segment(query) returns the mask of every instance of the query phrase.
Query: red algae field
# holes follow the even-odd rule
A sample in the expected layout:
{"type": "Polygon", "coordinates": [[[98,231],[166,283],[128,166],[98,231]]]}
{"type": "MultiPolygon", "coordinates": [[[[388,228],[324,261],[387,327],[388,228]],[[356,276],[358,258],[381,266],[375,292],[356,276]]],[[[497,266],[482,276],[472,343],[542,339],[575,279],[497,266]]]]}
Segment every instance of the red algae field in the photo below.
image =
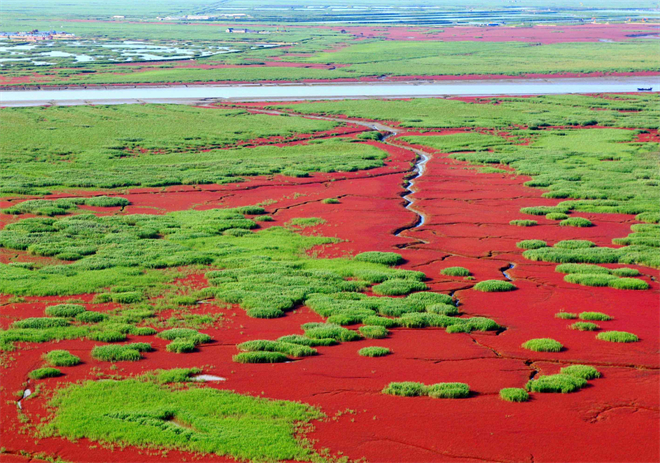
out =
{"type": "Polygon", "coordinates": [[[0,175],[0,366],[1,462],[357,461],[380,462],[650,462],[659,460],[660,415],[658,208],[658,93],[631,94],[274,103],[211,103],[196,107],[149,105],[137,107],[3,108],[0,117],[7,128],[37,135],[14,136],[2,146],[6,167],[0,175]],[[86,125],[96,129],[94,137],[78,140],[86,125]],[[104,130],[107,119],[117,124],[116,131],[104,130]]]}

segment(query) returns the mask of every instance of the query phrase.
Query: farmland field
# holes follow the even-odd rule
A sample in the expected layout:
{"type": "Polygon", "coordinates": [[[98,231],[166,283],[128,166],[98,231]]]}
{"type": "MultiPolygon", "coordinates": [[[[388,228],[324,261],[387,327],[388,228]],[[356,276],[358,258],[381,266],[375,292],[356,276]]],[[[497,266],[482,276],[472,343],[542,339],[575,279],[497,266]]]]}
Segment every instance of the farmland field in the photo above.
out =
{"type": "MultiPolygon", "coordinates": [[[[316,463],[547,462],[651,462],[660,460],[660,338],[660,173],[660,93],[642,90],[623,93],[288,101],[246,101],[206,98],[194,102],[80,101],[70,107],[44,102],[0,109],[0,463],[55,462],[312,462],[316,463]]],[[[243,0],[212,3],[195,0],[105,4],[94,2],[47,0],[43,5],[7,0],[3,28],[74,31],[76,39],[0,44],[0,84],[6,88],[88,86],[225,82],[383,81],[562,76],[660,75],[654,9],[642,2],[634,12],[617,0],[568,6],[560,0],[530,0],[519,9],[498,4],[394,1],[391,6],[360,0],[349,8],[313,0],[304,9],[243,0]],[[228,33],[226,27],[258,29],[262,32],[228,33]]]]}

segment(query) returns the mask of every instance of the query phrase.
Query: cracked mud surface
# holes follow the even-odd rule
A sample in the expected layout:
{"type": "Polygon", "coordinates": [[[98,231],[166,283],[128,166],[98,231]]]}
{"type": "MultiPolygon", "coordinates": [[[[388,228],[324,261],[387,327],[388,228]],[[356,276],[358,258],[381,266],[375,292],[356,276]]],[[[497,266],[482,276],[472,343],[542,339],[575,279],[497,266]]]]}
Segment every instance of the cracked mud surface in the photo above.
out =
{"type": "MultiPolygon", "coordinates": [[[[396,128],[397,135],[382,142],[368,142],[390,153],[386,167],[347,174],[316,174],[308,178],[254,178],[241,184],[135,190],[123,195],[133,203],[124,212],[160,214],[172,210],[244,206],[268,200],[278,201],[265,207],[275,221],[264,226],[280,225],[295,217],[321,217],[327,222],[303,231],[341,238],[342,242],[312,250],[319,257],[337,257],[371,250],[400,252],[407,261],[401,267],[426,272],[431,290],[454,294],[463,313],[492,318],[507,329],[497,333],[450,334],[441,329],[393,329],[390,337],[318,348],[321,355],[286,364],[244,365],[231,362],[236,343],[252,339],[269,339],[300,332],[300,324],[322,319],[305,307],[274,320],[251,319],[240,309],[204,304],[204,311],[225,313],[221,327],[203,330],[217,340],[192,354],[178,356],[166,353],[164,339],[130,336],[131,341],[151,341],[157,351],[145,354],[144,361],[120,363],[116,373],[124,375],[160,368],[210,366],[204,372],[228,379],[207,386],[278,399],[296,400],[319,406],[330,418],[318,423],[310,436],[315,446],[374,462],[426,462],[657,461],[659,425],[658,271],[638,266],[652,290],[637,292],[567,285],[551,264],[526,261],[514,243],[524,239],[589,239],[600,245],[609,245],[612,238],[627,235],[632,216],[612,214],[581,214],[596,223],[595,227],[568,230],[542,218],[533,230],[509,225],[509,220],[521,218],[520,207],[557,204],[557,200],[541,198],[542,191],[522,186],[529,177],[478,173],[466,164],[424,147],[410,147],[397,140],[406,133],[396,128]],[[573,394],[535,394],[528,403],[506,403],[497,396],[502,387],[520,387],[538,374],[552,374],[571,364],[594,364],[604,376],[573,394]],[[379,392],[391,381],[466,382],[474,393],[468,399],[450,400],[385,396],[379,392]],[[553,317],[559,312],[603,311],[614,318],[602,328],[634,332],[642,341],[631,345],[599,342],[592,333],[567,329],[571,321],[553,317]],[[404,206],[405,175],[421,149],[430,156],[423,175],[415,180],[414,205],[426,220],[417,228],[418,216],[404,206]],[[525,340],[547,336],[559,340],[567,349],[558,353],[535,353],[519,347],[525,340]],[[504,271],[519,289],[505,293],[483,293],[470,289],[477,280],[504,279],[504,271]],[[389,347],[394,355],[376,359],[357,356],[357,349],[371,345],[389,347]],[[440,275],[440,269],[451,266],[468,267],[475,280],[440,275]],[[340,198],[340,204],[322,204],[322,198],[340,198]]],[[[0,461],[28,461],[17,455],[18,450],[43,451],[68,461],[176,462],[194,457],[181,451],[164,455],[127,448],[110,451],[83,439],[76,443],[54,438],[35,440],[20,421],[13,393],[21,388],[29,371],[41,364],[40,356],[54,345],[30,344],[13,353],[1,375],[2,446],[9,450],[0,461]]],[[[47,380],[48,387],[89,378],[92,366],[110,373],[109,365],[90,359],[91,341],[68,340],[55,345],[83,358],[82,366],[62,369],[66,377],[47,380]]],[[[0,324],[5,327],[18,317],[40,316],[46,304],[65,299],[56,297],[27,298],[25,303],[10,303],[0,298],[0,324]]],[[[24,400],[23,411],[34,423],[45,415],[44,396],[24,400]]],[[[192,275],[188,284],[205,286],[204,277],[192,275]]],[[[234,461],[223,457],[204,456],[202,461],[234,461]]]]}

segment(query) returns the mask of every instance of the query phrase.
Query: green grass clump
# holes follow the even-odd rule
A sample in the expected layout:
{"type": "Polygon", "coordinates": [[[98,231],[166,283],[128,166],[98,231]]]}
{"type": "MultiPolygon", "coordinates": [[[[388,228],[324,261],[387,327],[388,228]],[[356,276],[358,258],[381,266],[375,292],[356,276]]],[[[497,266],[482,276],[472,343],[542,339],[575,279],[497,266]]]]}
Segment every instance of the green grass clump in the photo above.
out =
{"type": "Polygon", "coordinates": [[[604,287],[608,286],[612,280],[617,280],[618,277],[608,274],[589,274],[576,273],[564,275],[564,281],[585,286],[604,287]]]}
{"type": "Polygon", "coordinates": [[[78,357],[65,350],[53,350],[44,355],[44,358],[49,365],[54,366],[73,366],[78,365],[82,360],[78,357]]]}
{"type": "Polygon", "coordinates": [[[276,340],[284,343],[295,344],[312,347],[323,346],[331,346],[339,343],[334,339],[330,338],[312,339],[305,336],[299,335],[287,335],[279,338],[276,340]]]}
{"type": "Polygon", "coordinates": [[[325,219],[314,217],[302,217],[300,218],[294,218],[289,221],[284,225],[288,228],[299,229],[303,229],[326,223],[325,219]]]}
{"type": "Polygon", "coordinates": [[[559,226],[583,227],[590,227],[594,224],[588,219],[580,217],[570,217],[570,218],[560,221],[559,226]]]}
{"type": "Polygon", "coordinates": [[[554,246],[555,248],[564,249],[582,249],[591,248],[597,246],[592,241],[586,240],[563,240],[558,242],[554,246]]]}
{"type": "Polygon", "coordinates": [[[563,349],[563,345],[557,341],[549,338],[540,338],[536,339],[529,340],[522,344],[523,348],[537,352],[559,352],[563,349]]]}
{"type": "Polygon", "coordinates": [[[530,207],[520,208],[520,212],[524,214],[536,215],[540,216],[542,215],[546,215],[550,213],[559,212],[563,214],[564,210],[558,207],[550,206],[538,206],[536,207],[530,207]]]}
{"type": "Polygon", "coordinates": [[[577,322],[570,325],[569,328],[580,331],[595,331],[601,328],[596,324],[589,322],[577,322]]]}
{"type": "Polygon", "coordinates": [[[54,434],[74,441],[85,438],[101,443],[166,450],[170,449],[229,457],[241,461],[317,461],[320,457],[300,439],[301,425],[325,417],[317,409],[301,403],[264,399],[211,388],[172,388],[156,381],[146,381],[139,378],[116,381],[87,381],[58,391],[51,404],[55,409],[54,416],[48,427],[54,434]]]}
{"type": "Polygon", "coordinates": [[[610,270],[604,267],[598,266],[599,265],[583,264],[568,263],[558,265],[555,269],[556,272],[568,274],[609,274],[610,270]]]}
{"type": "Polygon", "coordinates": [[[502,388],[499,394],[501,399],[506,401],[513,402],[525,402],[529,400],[529,394],[525,389],[521,388],[502,388]]]}
{"type": "Polygon", "coordinates": [[[57,377],[62,375],[62,373],[59,369],[47,367],[36,369],[31,371],[28,376],[32,379],[41,379],[53,377],[57,377]]]}
{"type": "Polygon", "coordinates": [[[470,392],[469,386],[464,383],[459,383],[439,383],[431,385],[426,388],[427,395],[432,398],[465,398],[469,396],[470,392]]]}
{"type": "Polygon", "coordinates": [[[600,340],[611,342],[624,343],[636,342],[640,339],[635,335],[629,332],[617,331],[605,331],[597,334],[596,338],[600,340]]]}
{"type": "Polygon", "coordinates": [[[411,397],[423,396],[426,395],[426,387],[424,384],[416,382],[391,382],[388,386],[384,388],[382,392],[386,394],[398,396],[411,397]]]}
{"type": "Polygon", "coordinates": [[[601,373],[592,366],[584,365],[572,365],[563,368],[560,370],[561,374],[569,375],[587,380],[598,378],[601,376],[601,373]]]}
{"type": "Polygon", "coordinates": [[[640,272],[636,269],[631,268],[627,268],[623,267],[625,268],[610,269],[611,274],[615,275],[619,277],[632,277],[639,276],[640,272]]]}
{"type": "Polygon", "coordinates": [[[133,344],[117,345],[97,346],[92,349],[92,357],[98,360],[103,361],[115,362],[118,361],[139,361],[142,357],[140,353],[152,350],[150,344],[144,343],[131,343],[133,344]]]}
{"type": "Polygon", "coordinates": [[[306,337],[313,339],[333,339],[336,341],[342,342],[355,341],[361,339],[361,335],[356,332],[332,323],[307,323],[302,326],[306,337]]]}
{"type": "Polygon", "coordinates": [[[326,198],[322,200],[322,203],[327,204],[338,204],[341,202],[336,198],[326,198]]]}
{"type": "Polygon", "coordinates": [[[434,304],[426,308],[427,312],[441,315],[452,316],[459,314],[459,309],[454,305],[440,303],[438,304],[434,304]]]}
{"type": "Polygon", "coordinates": [[[203,371],[199,368],[172,368],[174,369],[162,370],[156,370],[156,381],[160,384],[182,383],[187,382],[192,380],[191,377],[198,374],[203,371]]]}
{"type": "Polygon", "coordinates": [[[246,314],[250,317],[254,318],[267,319],[279,318],[284,316],[285,314],[283,311],[277,308],[251,308],[246,310],[246,314]]]}
{"type": "Polygon", "coordinates": [[[60,305],[51,306],[47,307],[44,312],[48,316],[55,317],[72,318],[86,311],[85,307],[81,305],[75,304],[58,304],[60,305]]]}
{"type": "Polygon", "coordinates": [[[256,216],[252,219],[256,222],[270,222],[274,221],[273,217],[272,217],[269,215],[258,215],[260,216],[256,216]]]}
{"type": "Polygon", "coordinates": [[[503,292],[515,290],[516,286],[511,283],[506,281],[496,280],[486,280],[476,284],[473,289],[484,292],[503,292]]]}
{"type": "Polygon", "coordinates": [[[541,240],[531,239],[533,240],[524,240],[517,243],[516,244],[517,247],[523,249],[537,249],[547,247],[547,243],[545,241],[541,240]]]}
{"type": "Polygon", "coordinates": [[[426,285],[422,282],[409,279],[391,279],[377,285],[372,288],[374,294],[390,296],[406,295],[414,291],[422,291],[428,289],[426,285]]]}
{"type": "Polygon", "coordinates": [[[578,315],[579,314],[560,311],[561,312],[556,313],[555,316],[556,318],[563,319],[574,319],[578,318],[578,315]]]}
{"type": "Polygon", "coordinates": [[[189,353],[194,351],[197,345],[194,340],[186,338],[178,338],[173,340],[167,344],[166,349],[168,352],[177,353],[189,353]]]}
{"type": "Polygon", "coordinates": [[[470,275],[470,271],[466,268],[462,267],[449,267],[442,269],[440,273],[443,275],[450,276],[468,276],[470,275]]]}
{"type": "Polygon", "coordinates": [[[317,350],[309,346],[295,343],[289,343],[281,341],[261,340],[245,341],[237,345],[237,350],[248,352],[255,352],[259,351],[266,352],[277,352],[294,357],[302,357],[315,355],[318,353],[317,350]]]}
{"type": "Polygon", "coordinates": [[[643,280],[632,278],[616,278],[618,279],[613,279],[608,282],[608,286],[617,289],[640,290],[645,290],[649,288],[649,284],[643,280]]]}
{"type": "Polygon", "coordinates": [[[440,293],[430,292],[419,292],[408,295],[405,300],[420,305],[427,308],[434,304],[448,304],[453,305],[454,303],[452,297],[448,295],[440,293]]]}
{"type": "Polygon", "coordinates": [[[75,320],[84,323],[98,323],[107,319],[109,317],[102,313],[91,311],[84,311],[75,316],[75,320]]]}
{"type": "Polygon", "coordinates": [[[613,320],[611,319],[613,318],[606,314],[599,312],[581,312],[579,315],[579,319],[583,320],[592,321],[606,321],[613,320]]]}
{"type": "Polygon", "coordinates": [[[531,380],[527,383],[525,388],[530,392],[549,393],[569,393],[579,390],[587,384],[587,380],[568,374],[557,374],[553,375],[549,375],[539,376],[537,379],[531,380]]]}
{"type": "Polygon", "coordinates": [[[281,353],[277,352],[259,351],[253,352],[242,352],[232,357],[232,361],[239,363],[281,363],[286,362],[290,360],[287,356],[281,353]]]}
{"type": "Polygon", "coordinates": [[[368,357],[380,357],[388,355],[392,352],[390,349],[384,347],[374,346],[371,346],[360,349],[357,353],[361,356],[368,357]]]}
{"type": "Polygon", "coordinates": [[[201,333],[196,330],[187,328],[172,328],[158,333],[157,337],[167,340],[173,341],[179,339],[186,339],[191,341],[196,345],[209,342],[213,339],[209,335],[201,333]]]}
{"type": "Polygon", "coordinates": [[[516,220],[512,220],[508,223],[511,225],[523,227],[528,227],[538,225],[538,222],[534,220],[520,219],[516,220]]]}
{"type": "Polygon", "coordinates": [[[88,333],[87,338],[93,341],[106,342],[112,343],[113,342],[120,342],[126,340],[126,334],[119,331],[111,330],[105,330],[88,333]]]}
{"type": "Polygon", "coordinates": [[[400,264],[403,262],[403,258],[400,254],[389,252],[369,251],[371,252],[364,252],[359,254],[354,257],[354,260],[361,262],[365,262],[381,264],[389,266],[392,266],[400,264]]]}
{"type": "Polygon", "coordinates": [[[381,391],[385,394],[409,397],[428,396],[434,398],[464,398],[469,396],[470,392],[469,386],[464,383],[438,383],[427,386],[421,383],[413,382],[393,382],[381,391]]]}
{"type": "Polygon", "coordinates": [[[12,324],[12,328],[21,329],[30,329],[41,330],[50,328],[63,327],[70,325],[70,323],[67,319],[63,318],[44,318],[34,317],[17,321],[12,324]]]}
{"type": "Polygon", "coordinates": [[[564,220],[568,218],[569,217],[567,214],[559,212],[555,212],[553,213],[549,213],[545,215],[545,218],[549,220],[564,220]]]}
{"type": "Polygon", "coordinates": [[[359,332],[367,339],[381,339],[386,337],[389,333],[385,327],[381,326],[376,326],[366,325],[359,328],[359,332]]]}

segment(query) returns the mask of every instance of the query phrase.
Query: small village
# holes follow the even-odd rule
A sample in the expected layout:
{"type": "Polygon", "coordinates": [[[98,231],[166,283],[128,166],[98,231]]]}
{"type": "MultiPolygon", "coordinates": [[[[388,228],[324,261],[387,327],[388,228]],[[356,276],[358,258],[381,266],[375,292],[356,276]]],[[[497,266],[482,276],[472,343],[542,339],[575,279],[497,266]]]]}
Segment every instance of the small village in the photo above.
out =
{"type": "Polygon", "coordinates": [[[40,31],[36,29],[28,32],[0,32],[0,38],[7,38],[12,41],[33,42],[47,41],[58,40],[71,39],[76,37],[76,35],[72,33],[61,31],[40,31]]]}

